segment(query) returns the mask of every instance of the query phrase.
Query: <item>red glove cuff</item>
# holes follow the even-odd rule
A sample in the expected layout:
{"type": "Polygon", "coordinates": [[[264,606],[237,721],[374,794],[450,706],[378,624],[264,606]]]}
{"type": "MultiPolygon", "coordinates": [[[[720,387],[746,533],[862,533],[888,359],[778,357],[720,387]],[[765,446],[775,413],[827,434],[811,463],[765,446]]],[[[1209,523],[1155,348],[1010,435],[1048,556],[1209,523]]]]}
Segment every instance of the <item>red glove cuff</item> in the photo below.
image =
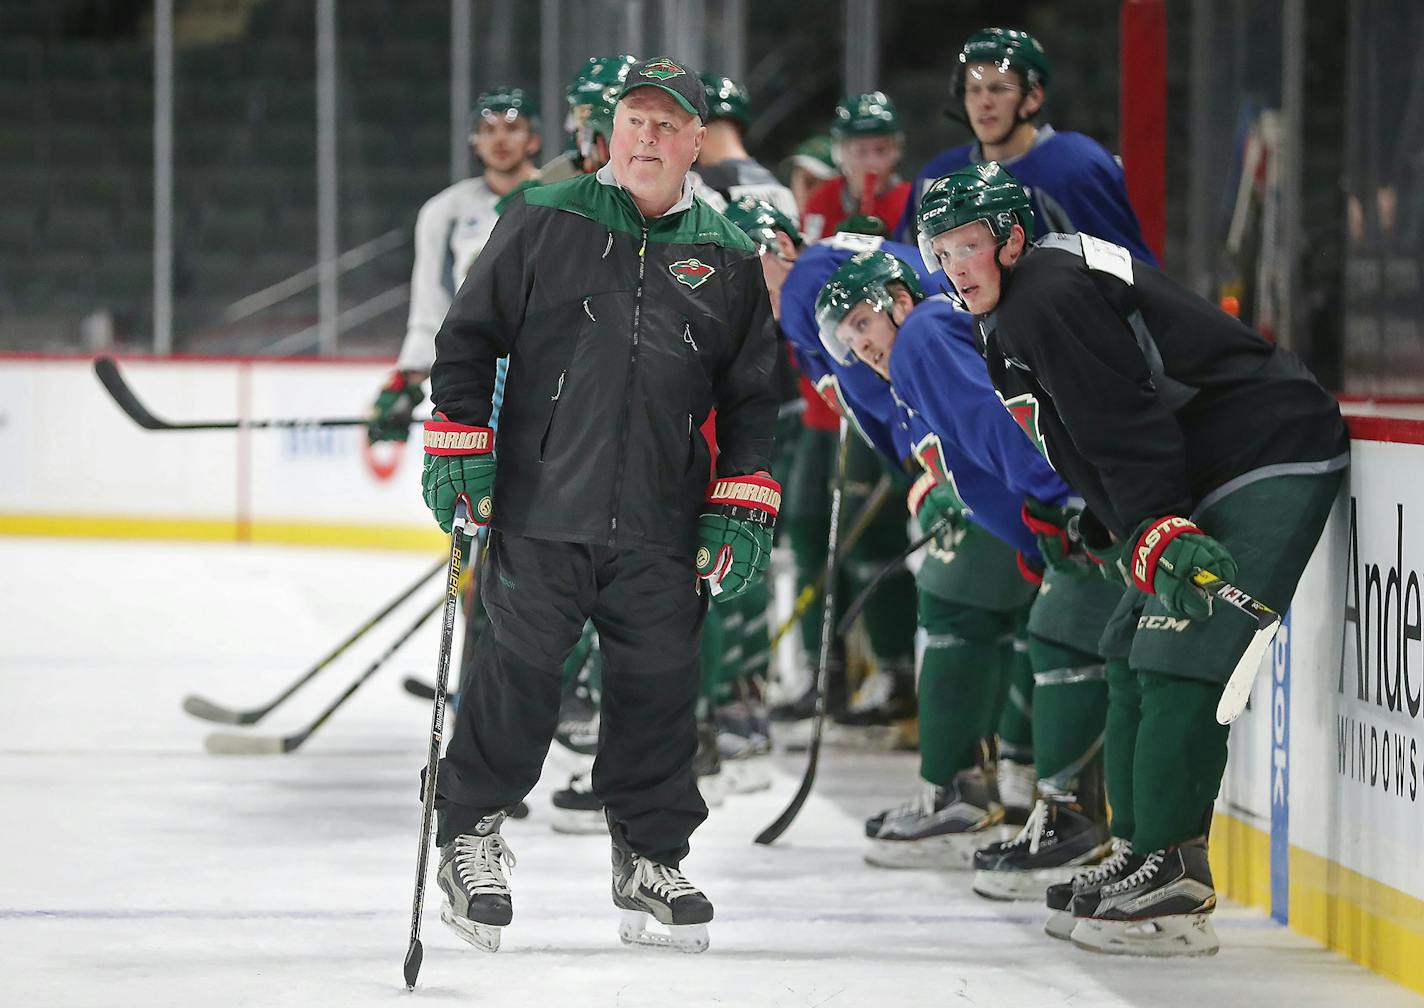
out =
{"type": "Polygon", "coordinates": [[[1041,586],[1044,579],[1043,574],[1035,569],[1030,565],[1022,551],[1017,551],[1015,556],[1018,572],[1024,580],[1035,586],[1041,586]]]}
{"type": "Polygon", "coordinates": [[[1021,506],[1021,519],[1031,532],[1039,536],[1045,536],[1058,539],[1065,557],[1069,552],[1071,548],[1066,529],[1058,525],[1034,516],[1026,503],[1021,506]]]}
{"type": "Polygon", "coordinates": [[[778,514],[782,496],[781,485],[767,474],[761,473],[753,475],[721,478],[714,481],[709,487],[706,501],[711,504],[736,506],[760,510],[775,518],[778,514]]]}
{"type": "Polygon", "coordinates": [[[1149,594],[1155,594],[1154,583],[1160,557],[1172,540],[1183,534],[1204,534],[1201,529],[1188,519],[1178,516],[1165,516],[1148,524],[1134,546],[1131,576],[1135,586],[1149,594]]]}
{"type": "Polygon", "coordinates": [[[925,499],[937,484],[936,478],[930,472],[925,472],[914,481],[907,495],[907,506],[911,516],[916,518],[925,499]]]}
{"type": "Polygon", "coordinates": [[[433,419],[424,423],[424,443],[426,455],[480,455],[494,452],[494,431],[489,427],[468,426],[441,419],[433,419]]]}

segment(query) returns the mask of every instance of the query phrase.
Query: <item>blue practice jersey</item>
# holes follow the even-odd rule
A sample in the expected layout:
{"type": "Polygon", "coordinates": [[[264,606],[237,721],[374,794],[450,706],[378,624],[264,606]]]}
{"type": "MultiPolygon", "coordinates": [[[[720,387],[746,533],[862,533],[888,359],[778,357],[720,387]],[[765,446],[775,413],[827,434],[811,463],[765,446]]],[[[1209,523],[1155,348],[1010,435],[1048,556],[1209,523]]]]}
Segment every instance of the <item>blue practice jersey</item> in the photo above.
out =
{"type": "Polygon", "coordinates": [[[1021,509],[1025,497],[1061,506],[1072,494],[1067,484],[1050,466],[999,399],[974,340],[971,315],[953,305],[947,297],[934,297],[920,303],[898,329],[890,360],[891,379],[901,424],[920,463],[940,480],[952,483],[974,520],[1030,558],[1039,556],[1034,537],[1022,520],[1021,509]]]}
{"type": "MultiPolygon", "coordinates": [[[[1058,132],[1047,126],[1040,127],[1034,146],[1024,154],[1001,163],[1028,189],[1033,200],[1037,238],[1053,231],[1088,233],[1127,248],[1133,256],[1155,266],[1157,261],[1142,239],[1139,223],[1127,197],[1122,168],[1108,151],[1090,137],[1074,132],[1058,132]]],[[[946,150],[931,160],[914,183],[904,215],[894,235],[913,243],[916,233],[915,219],[922,194],[935,180],[979,161],[977,142],[946,150]]]]}
{"type": "Polygon", "coordinates": [[[850,409],[855,425],[878,452],[897,463],[911,455],[908,434],[899,422],[898,410],[887,382],[857,359],[843,366],[823,349],[815,316],[815,301],[824,285],[840,265],[859,252],[878,247],[898,257],[916,270],[926,290],[942,290],[943,273],[929,274],[917,249],[865,235],[840,234],[805,248],[788,275],[781,294],[781,328],[794,349],[800,369],[818,389],[827,377],[834,377],[843,403],[850,409]]]}

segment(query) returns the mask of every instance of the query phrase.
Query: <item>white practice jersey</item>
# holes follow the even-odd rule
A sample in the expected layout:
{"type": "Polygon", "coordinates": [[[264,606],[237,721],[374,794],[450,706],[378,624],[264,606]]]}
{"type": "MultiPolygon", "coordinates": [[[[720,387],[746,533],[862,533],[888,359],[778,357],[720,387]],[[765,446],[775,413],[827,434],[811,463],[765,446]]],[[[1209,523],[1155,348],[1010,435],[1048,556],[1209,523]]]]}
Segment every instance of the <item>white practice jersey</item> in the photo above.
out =
{"type": "Polygon", "coordinates": [[[414,259],[407,330],[397,364],[398,369],[429,372],[435,357],[435,336],[449,309],[454,295],[489,238],[498,216],[495,206],[500,198],[493,193],[482,177],[458,181],[431,198],[422,206],[416,221],[414,259]]]}

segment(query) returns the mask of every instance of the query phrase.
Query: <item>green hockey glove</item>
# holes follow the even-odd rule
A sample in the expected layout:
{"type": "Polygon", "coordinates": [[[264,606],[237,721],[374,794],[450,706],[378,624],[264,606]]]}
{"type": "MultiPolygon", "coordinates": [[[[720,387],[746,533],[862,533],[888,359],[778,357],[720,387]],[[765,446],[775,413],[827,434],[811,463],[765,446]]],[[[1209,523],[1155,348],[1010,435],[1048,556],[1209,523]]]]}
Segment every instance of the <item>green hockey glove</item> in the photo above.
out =
{"type": "Polygon", "coordinates": [[[371,409],[367,424],[367,437],[370,444],[386,441],[407,442],[409,435],[409,429],[413,411],[424,399],[424,393],[419,380],[414,380],[412,372],[398,370],[393,372],[379,393],[371,409]]]}
{"type": "Polygon", "coordinates": [[[486,427],[467,426],[447,421],[441,413],[424,426],[425,457],[422,478],[423,499],[444,532],[451,532],[457,499],[464,496],[469,503],[472,522],[481,526],[489,524],[492,514],[492,490],[495,474],[494,431],[486,427]]]}
{"type": "Polygon", "coordinates": [[[1058,506],[1027,498],[1022,505],[1021,516],[1024,523],[1034,535],[1044,562],[1048,567],[1061,572],[1076,574],[1087,573],[1087,564],[1081,542],[1077,542],[1069,532],[1071,520],[1080,512],[1075,508],[1058,506]]]}
{"type": "Polygon", "coordinates": [[[1238,572],[1236,562],[1223,545],[1206,534],[1186,517],[1170,516],[1144,521],[1135,534],[1131,562],[1132,583],[1142,591],[1155,595],[1171,614],[1192,619],[1206,618],[1212,613],[1212,595],[1194,584],[1191,577],[1196,569],[1205,569],[1225,581],[1234,581],[1238,572]]]}
{"type": "Polygon", "coordinates": [[[920,475],[912,485],[907,495],[907,506],[910,513],[916,520],[922,532],[928,532],[944,517],[948,516],[951,520],[951,530],[958,527],[966,506],[951,483],[939,482],[932,473],[926,472],[920,475]]]}
{"type": "Polygon", "coordinates": [[[1112,534],[1091,511],[1085,508],[1078,516],[1078,529],[1086,560],[1106,581],[1119,587],[1128,586],[1130,582],[1123,557],[1125,545],[1114,538],[1112,534]]]}
{"type": "Polygon", "coordinates": [[[699,543],[695,558],[697,576],[706,581],[715,600],[723,603],[745,592],[769,566],[775,522],[781,500],[781,485],[765,473],[755,475],[721,478],[715,481],[709,489],[706,508],[699,518],[698,529],[699,543]]]}

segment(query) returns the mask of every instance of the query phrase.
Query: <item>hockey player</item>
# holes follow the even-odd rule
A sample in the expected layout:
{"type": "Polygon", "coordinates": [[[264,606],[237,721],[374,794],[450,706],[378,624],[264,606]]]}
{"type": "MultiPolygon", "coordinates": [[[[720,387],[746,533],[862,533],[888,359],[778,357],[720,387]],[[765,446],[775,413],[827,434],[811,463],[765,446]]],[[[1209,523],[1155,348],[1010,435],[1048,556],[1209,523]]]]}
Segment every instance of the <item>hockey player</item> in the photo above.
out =
{"type": "Polygon", "coordinates": [[[798,145],[794,152],[782,161],[781,172],[786,177],[799,211],[794,216],[799,219],[800,211],[806,204],[810,193],[821,183],[834,178],[838,171],[832,154],[833,144],[828,134],[809,138],[798,145]]]}
{"type": "Polygon", "coordinates": [[[601,165],[589,163],[578,139],[590,108],[602,97],[615,96],[626,78],[628,68],[637,61],[632,55],[591,56],[571,80],[565,94],[568,112],[565,122],[565,129],[574,145],[572,149],[560,154],[540,168],[540,176],[544,182],[560,181],[595,170],[601,165]]]}
{"type": "Polygon", "coordinates": [[[520,87],[498,87],[478,95],[472,120],[471,145],[484,170],[482,175],[455,183],[425,202],[417,216],[408,323],[396,368],[381,390],[372,406],[367,432],[369,442],[407,441],[413,411],[424,399],[423,385],[435,356],[435,335],[456,291],[489,238],[499,214],[498,202],[521,186],[539,178],[532,159],[539,153],[539,132],[528,97],[520,87]]]}
{"type": "Polygon", "coordinates": [[[802,209],[802,231],[808,242],[833,234],[847,217],[868,212],[889,228],[902,218],[910,193],[910,184],[899,179],[896,172],[902,153],[902,132],[893,101],[882,92],[874,91],[846,97],[836,108],[831,127],[834,157],[842,174],[821,184],[811,193],[802,209]],[[873,192],[865,193],[866,181],[874,179],[873,192]]]}
{"type": "Polygon", "coordinates": [[[1072,892],[1073,942],[1095,951],[1163,956],[1211,954],[1219,945],[1209,919],[1216,902],[1206,848],[1206,831],[1226,760],[1227,731],[1213,717],[1221,690],[1255,628],[1237,613],[1220,611],[1192,578],[1199,569],[1211,572],[1284,612],[1328,515],[1348,464],[1348,438],[1335,400],[1319,386],[1299,360],[1115,245],[1090,235],[1048,235],[1030,247],[1033,217],[1028,194],[1001,165],[991,162],[953,173],[931,187],[919,209],[918,230],[976,321],[977,335],[995,387],[1009,408],[1020,413],[1043,453],[1087,503],[1080,524],[1085,545],[1109,573],[1121,573],[1132,585],[1103,639],[1107,650],[1116,626],[1130,632],[1130,676],[1109,680],[1109,780],[1120,774],[1132,783],[1113,794],[1114,815],[1131,821],[1133,858],[1072,892]]]}
{"type": "Polygon", "coordinates": [[[603,653],[602,736],[592,784],[607,811],[613,846],[613,897],[627,916],[619,934],[626,942],[705,950],[712,905],[678,870],[691,834],[707,813],[693,777],[698,640],[706,598],[731,599],[749,587],[765,570],[781,488],[767,474],[776,404],[768,383],[777,347],[766,325],[768,301],[752,244],[693,195],[687,175],[702,143],[706,96],[693,71],[662,57],[632,67],[619,99],[608,164],[597,173],[532,190],[511,203],[438,333],[432,384],[437,417],[426,430],[425,500],[448,530],[458,496],[467,498],[478,521],[493,522],[480,577],[489,623],[437,782],[444,920],[475,946],[493,951],[513,913],[505,867],[513,860],[499,830],[506,810],[535,784],[556,724],[560,666],[590,617],[598,630],[603,653]],[[511,357],[498,448],[488,424],[496,359],[511,357]],[[717,407],[718,478],[708,485],[709,456],[697,427],[717,407]],[[649,914],[669,930],[664,936],[646,930],[649,914]]]}
{"type": "MultiPolygon", "coordinates": [[[[995,898],[1042,898],[1046,884],[1070,879],[1080,866],[1100,860],[1107,848],[1100,765],[1105,695],[1103,664],[1094,652],[1096,638],[1121,592],[1083,575],[1045,518],[1064,512],[1071,490],[1035,450],[997,398],[973,341],[970,317],[943,297],[925,299],[909,247],[888,245],[843,260],[817,297],[816,316],[826,354],[845,365],[853,355],[892,386],[895,403],[924,471],[912,495],[923,526],[939,510],[964,517],[947,558],[928,557],[921,569],[920,604],[930,636],[920,683],[922,777],[928,786],[945,779],[940,746],[958,746],[957,766],[970,766],[974,743],[992,729],[983,720],[994,703],[994,652],[972,646],[984,624],[1002,633],[1002,613],[1013,613],[1035,596],[1044,557],[1079,573],[1060,576],[1033,603],[1027,643],[1034,680],[1033,747],[1041,799],[1015,839],[976,855],[995,819],[967,794],[947,803],[945,792],[968,787],[954,780],[926,792],[921,801],[879,817],[869,861],[891,867],[918,866],[977,867],[975,890],[995,898]],[[1001,543],[1017,551],[1018,579],[1001,543]],[[1097,627],[1086,642],[1075,626],[1097,627]]],[[[999,726],[1003,736],[1015,713],[1006,709],[999,726]]],[[[1003,773],[1008,761],[1000,760],[1000,793],[1008,801],[1003,773]]]]}
{"type": "Polygon", "coordinates": [[[729,78],[705,73],[700,76],[706,91],[709,112],[708,131],[697,165],[698,173],[706,185],[720,194],[729,204],[744,197],[764,200],[789,217],[795,218],[799,212],[791,191],[779,182],[771,172],[750,156],[745,147],[743,138],[750,124],[750,99],[745,89],[729,78]]]}
{"type": "Polygon", "coordinates": [[[1114,157],[1092,138],[1039,123],[1050,75],[1047,57],[1039,41],[1025,31],[994,27],[973,33],[960,50],[952,84],[950,117],[967,123],[976,141],[946,150],[931,160],[915,180],[905,212],[894,232],[906,242],[914,242],[918,204],[928,186],[951,171],[993,159],[1009,168],[1029,190],[1041,232],[1081,230],[1128,248],[1134,257],[1156,264],[1142,239],[1136,216],[1127,198],[1122,169],[1114,157]]]}

